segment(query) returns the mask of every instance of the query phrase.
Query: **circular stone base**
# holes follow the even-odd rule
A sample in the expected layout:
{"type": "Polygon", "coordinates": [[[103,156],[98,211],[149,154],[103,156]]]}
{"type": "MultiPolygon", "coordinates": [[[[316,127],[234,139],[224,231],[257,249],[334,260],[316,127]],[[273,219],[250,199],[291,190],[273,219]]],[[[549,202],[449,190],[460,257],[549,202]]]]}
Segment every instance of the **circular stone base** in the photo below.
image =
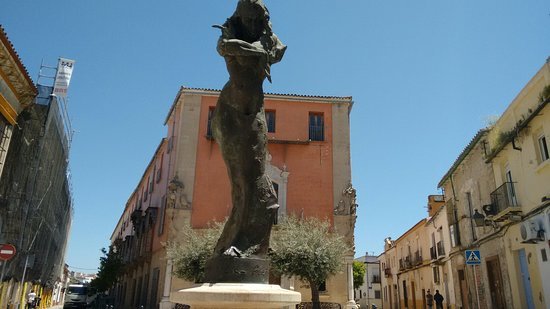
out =
{"type": "Polygon", "coordinates": [[[235,309],[246,308],[280,308],[284,306],[293,306],[301,302],[301,293],[284,289],[277,285],[246,283],[206,283],[196,287],[182,290],[176,292],[172,292],[170,296],[170,302],[189,305],[194,309],[209,308],[231,308],[235,309]]]}

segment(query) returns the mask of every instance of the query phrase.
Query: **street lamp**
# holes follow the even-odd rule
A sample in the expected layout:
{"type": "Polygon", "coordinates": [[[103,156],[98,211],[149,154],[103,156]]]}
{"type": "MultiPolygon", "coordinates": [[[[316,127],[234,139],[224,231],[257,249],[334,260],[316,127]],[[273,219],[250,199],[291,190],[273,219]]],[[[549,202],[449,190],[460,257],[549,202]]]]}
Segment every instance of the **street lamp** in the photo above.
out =
{"type": "Polygon", "coordinates": [[[474,220],[476,227],[481,227],[486,226],[486,220],[485,216],[480,213],[479,213],[477,209],[474,209],[474,213],[472,217],[473,221],[474,220]]]}

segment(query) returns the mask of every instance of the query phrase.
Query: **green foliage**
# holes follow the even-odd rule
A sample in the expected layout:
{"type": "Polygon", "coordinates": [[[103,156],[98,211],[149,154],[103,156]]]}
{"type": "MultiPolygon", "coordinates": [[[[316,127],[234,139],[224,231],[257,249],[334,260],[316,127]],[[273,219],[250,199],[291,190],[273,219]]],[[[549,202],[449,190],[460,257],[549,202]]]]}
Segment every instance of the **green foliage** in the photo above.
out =
{"type": "Polygon", "coordinates": [[[123,264],[122,259],[120,255],[115,249],[116,245],[110,245],[108,251],[104,248],[100,249],[103,255],[100,259],[100,264],[98,272],[96,278],[92,280],[90,285],[94,288],[96,288],[98,292],[102,292],[106,291],[110,288],[116,283],[117,279],[122,273],[123,268],[123,264]]]}
{"type": "Polygon", "coordinates": [[[366,267],[364,263],[358,261],[354,261],[353,264],[353,280],[354,288],[359,288],[364,282],[364,278],[366,271],[366,267]]]}
{"type": "Polygon", "coordinates": [[[277,226],[277,231],[273,234],[272,249],[270,256],[272,269],[277,273],[289,276],[296,276],[301,280],[308,283],[312,292],[312,301],[314,305],[319,303],[318,286],[331,276],[342,270],[344,256],[350,249],[342,237],[330,231],[330,222],[314,218],[298,219],[294,217],[289,217],[277,226]]]}
{"type": "Polygon", "coordinates": [[[177,277],[194,282],[201,282],[204,275],[206,261],[210,258],[214,250],[216,244],[223,230],[224,223],[212,223],[209,228],[201,230],[194,230],[189,226],[185,226],[182,231],[182,236],[183,242],[179,243],[168,243],[167,248],[167,257],[173,260],[174,273],[177,277]]]}
{"type": "Polygon", "coordinates": [[[546,85],[543,89],[539,95],[539,102],[544,102],[546,100],[550,99],[550,85],[546,85]]]}

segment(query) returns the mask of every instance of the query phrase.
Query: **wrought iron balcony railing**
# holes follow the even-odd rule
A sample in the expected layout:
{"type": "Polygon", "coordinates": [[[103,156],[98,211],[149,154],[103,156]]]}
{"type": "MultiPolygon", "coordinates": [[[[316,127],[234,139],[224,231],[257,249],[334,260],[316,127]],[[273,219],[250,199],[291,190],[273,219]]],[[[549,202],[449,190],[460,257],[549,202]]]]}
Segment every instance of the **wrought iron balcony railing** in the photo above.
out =
{"type": "Polygon", "coordinates": [[[422,257],[419,251],[416,251],[414,257],[413,263],[415,266],[418,265],[422,264],[422,257]]]}
{"type": "Polygon", "coordinates": [[[514,182],[505,182],[490,194],[491,198],[491,204],[483,206],[483,210],[487,216],[494,216],[498,218],[505,217],[508,213],[513,212],[520,212],[521,210],[518,201],[514,185],[514,182]]]}

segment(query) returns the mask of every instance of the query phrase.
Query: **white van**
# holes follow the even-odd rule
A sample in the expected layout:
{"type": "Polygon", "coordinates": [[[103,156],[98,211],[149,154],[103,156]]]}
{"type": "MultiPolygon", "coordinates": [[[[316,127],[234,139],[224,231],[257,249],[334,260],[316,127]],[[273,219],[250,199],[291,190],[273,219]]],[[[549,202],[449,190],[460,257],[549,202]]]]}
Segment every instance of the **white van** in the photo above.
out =
{"type": "Polygon", "coordinates": [[[63,308],[85,308],[91,305],[91,304],[95,299],[97,294],[87,285],[79,284],[72,284],[67,287],[65,293],[64,304],[63,308]]]}

